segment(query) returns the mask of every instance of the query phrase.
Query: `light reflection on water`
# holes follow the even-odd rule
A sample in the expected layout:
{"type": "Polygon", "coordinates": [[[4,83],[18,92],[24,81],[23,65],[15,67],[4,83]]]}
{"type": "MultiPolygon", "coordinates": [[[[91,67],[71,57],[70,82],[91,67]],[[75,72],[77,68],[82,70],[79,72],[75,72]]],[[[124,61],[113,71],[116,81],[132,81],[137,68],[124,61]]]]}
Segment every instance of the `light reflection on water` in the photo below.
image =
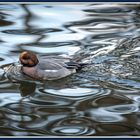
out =
{"type": "Polygon", "coordinates": [[[140,135],[139,105],[140,101],[139,95],[140,93],[140,57],[139,52],[140,48],[139,27],[139,16],[140,8],[139,4],[101,4],[87,3],[63,4],[24,4],[0,5],[0,35],[1,33],[0,42],[1,46],[0,61],[0,118],[0,136],[57,136],[125,136],[129,135],[136,136],[140,135]],[[10,77],[4,74],[2,68],[12,63],[18,62],[18,55],[25,50],[29,50],[35,52],[40,56],[49,55],[55,55],[68,56],[78,61],[94,63],[88,66],[78,73],[60,80],[42,82],[18,75],[13,75],[10,77]]]}

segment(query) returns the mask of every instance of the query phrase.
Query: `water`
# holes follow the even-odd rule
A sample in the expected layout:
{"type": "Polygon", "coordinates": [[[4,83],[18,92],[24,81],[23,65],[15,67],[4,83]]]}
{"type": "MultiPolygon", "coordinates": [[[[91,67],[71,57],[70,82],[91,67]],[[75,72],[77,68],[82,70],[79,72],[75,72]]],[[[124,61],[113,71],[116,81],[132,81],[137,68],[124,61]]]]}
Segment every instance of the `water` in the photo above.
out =
{"type": "Polygon", "coordinates": [[[45,4],[4,4],[0,4],[0,47],[1,45],[0,59],[0,136],[140,136],[140,111],[139,107],[140,101],[140,27],[140,4],[116,4],[74,3],[47,3],[45,4]],[[18,62],[18,55],[25,50],[30,50],[41,56],[48,55],[55,55],[68,56],[78,61],[85,62],[89,62],[94,63],[79,72],[68,77],[59,80],[42,82],[27,78],[17,76],[13,77],[7,77],[3,72],[2,68],[13,63],[18,62]]]}

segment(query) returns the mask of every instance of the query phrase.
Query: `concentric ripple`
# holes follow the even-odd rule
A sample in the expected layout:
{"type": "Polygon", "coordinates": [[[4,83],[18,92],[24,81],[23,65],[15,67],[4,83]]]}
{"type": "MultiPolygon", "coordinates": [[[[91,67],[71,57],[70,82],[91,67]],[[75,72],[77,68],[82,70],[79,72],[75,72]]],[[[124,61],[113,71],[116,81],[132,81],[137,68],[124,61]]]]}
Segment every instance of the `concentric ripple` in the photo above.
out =
{"type": "Polygon", "coordinates": [[[92,95],[93,96],[95,97],[98,96],[106,94],[108,94],[109,91],[103,90],[105,89],[93,88],[85,88],[76,87],[72,88],[65,88],[57,90],[53,89],[46,89],[42,92],[46,92],[44,93],[49,94],[47,93],[59,96],[67,97],[74,100],[79,99],[85,98],[92,95]]]}
{"type": "Polygon", "coordinates": [[[73,119],[66,118],[62,120],[58,120],[58,121],[48,125],[49,129],[50,129],[50,133],[53,135],[66,136],[75,136],[86,135],[84,136],[89,135],[94,135],[96,132],[94,128],[95,127],[91,125],[92,121],[80,118],[76,119],[78,118],[71,118],[73,119]]]}

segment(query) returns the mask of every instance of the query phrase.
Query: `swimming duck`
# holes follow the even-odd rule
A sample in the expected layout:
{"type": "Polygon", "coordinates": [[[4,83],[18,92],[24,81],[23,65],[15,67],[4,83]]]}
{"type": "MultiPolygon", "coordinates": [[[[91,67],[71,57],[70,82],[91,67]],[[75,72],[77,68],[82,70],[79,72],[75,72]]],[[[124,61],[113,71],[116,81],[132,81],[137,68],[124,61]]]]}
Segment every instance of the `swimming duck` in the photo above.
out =
{"type": "Polygon", "coordinates": [[[34,79],[41,80],[54,80],[62,78],[70,75],[77,72],[79,70],[84,66],[87,64],[82,63],[78,63],[73,61],[69,58],[67,58],[60,56],[45,56],[40,58],[39,59],[35,53],[28,51],[23,51],[19,56],[19,61],[21,65],[22,66],[11,66],[9,69],[5,70],[9,72],[12,71],[19,71],[16,73],[22,73],[34,79]]]}

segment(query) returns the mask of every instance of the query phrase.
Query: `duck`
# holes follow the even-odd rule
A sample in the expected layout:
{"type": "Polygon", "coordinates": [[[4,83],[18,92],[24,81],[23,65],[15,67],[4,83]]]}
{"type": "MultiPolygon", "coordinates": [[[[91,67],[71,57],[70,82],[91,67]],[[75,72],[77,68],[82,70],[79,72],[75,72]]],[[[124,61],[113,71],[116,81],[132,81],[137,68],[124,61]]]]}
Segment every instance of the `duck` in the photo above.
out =
{"type": "Polygon", "coordinates": [[[19,56],[19,61],[20,65],[18,66],[12,66],[9,68],[5,70],[9,72],[7,73],[13,72],[18,74],[21,73],[31,78],[38,80],[55,80],[63,78],[73,74],[77,72],[82,69],[85,65],[88,65],[85,63],[81,63],[73,61],[72,59],[68,57],[56,56],[48,56],[40,57],[40,58],[34,53],[30,51],[23,51],[19,56]]]}

